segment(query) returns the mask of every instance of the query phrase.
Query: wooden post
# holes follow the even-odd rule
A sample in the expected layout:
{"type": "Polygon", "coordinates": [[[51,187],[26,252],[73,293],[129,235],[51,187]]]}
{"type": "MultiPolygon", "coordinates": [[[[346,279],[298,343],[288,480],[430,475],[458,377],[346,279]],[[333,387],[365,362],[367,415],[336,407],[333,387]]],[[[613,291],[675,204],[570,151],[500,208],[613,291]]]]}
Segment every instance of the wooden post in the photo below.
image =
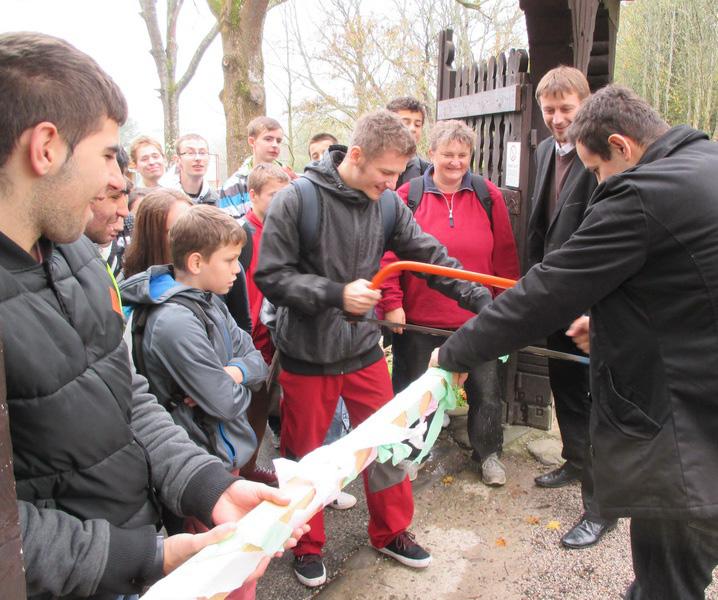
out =
{"type": "Polygon", "coordinates": [[[13,455],[9,428],[8,413],[6,401],[6,384],[2,340],[0,336],[0,588],[3,598],[13,600],[26,598],[24,570],[21,555],[21,542],[12,459],[13,455]]]}

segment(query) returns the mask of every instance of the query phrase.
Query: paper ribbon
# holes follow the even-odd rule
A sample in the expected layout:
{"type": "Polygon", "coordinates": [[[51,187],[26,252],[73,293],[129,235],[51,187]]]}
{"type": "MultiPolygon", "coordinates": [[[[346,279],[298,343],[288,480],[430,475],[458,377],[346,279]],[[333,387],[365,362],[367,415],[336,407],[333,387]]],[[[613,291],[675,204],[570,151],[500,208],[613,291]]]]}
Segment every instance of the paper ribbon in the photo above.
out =
{"type": "Polygon", "coordinates": [[[291,500],[290,505],[282,507],[266,502],[260,504],[238,522],[235,534],[221,543],[208,546],[150,589],[142,600],[184,600],[224,593],[239,587],[265,555],[271,555],[282,546],[294,528],[308,519],[337,496],[342,487],[352,480],[376,458],[384,462],[391,459],[395,465],[408,456],[407,440],[421,450],[417,462],[426,455],[434,443],[441,428],[444,411],[455,406],[456,398],[449,373],[438,369],[430,370],[382,407],[346,436],[327,446],[318,448],[297,462],[281,458],[274,461],[281,489],[291,500]],[[427,428],[426,416],[436,411],[425,441],[422,437],[427,428]]]}

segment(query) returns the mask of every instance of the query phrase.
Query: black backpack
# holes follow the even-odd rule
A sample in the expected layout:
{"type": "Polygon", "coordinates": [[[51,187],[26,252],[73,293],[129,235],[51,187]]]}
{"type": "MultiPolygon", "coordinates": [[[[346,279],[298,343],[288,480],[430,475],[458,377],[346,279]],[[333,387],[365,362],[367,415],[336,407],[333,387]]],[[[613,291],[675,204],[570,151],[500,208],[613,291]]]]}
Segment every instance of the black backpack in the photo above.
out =
{"type": "Polygon", "coordinates": [[[253,255],[253,242],[254,228],[250,222],[247,219],[245,214],[239,221],[240,226],[244,229],[246,236],[246,241],[242,249],[239,257],[239,261],[246,273],[248,273],[251,263],[253,255]]]}
{"type": "MultiPolygon", "coordinates": [[[[151,312],[160,305],[142,305],[136,307],[133,312],[131,332],[132,340],[132,358],[138,373],[146,377],[150,386],[150,392],[157,396],[156,392],[153,388],[151,380],[147,376],[147,370],[142,347],[142,343],[148,318],[151,312]]],[[[203,325],[210,341],[214,341],[215,326],[213,322],[199,303],[191,299],[180,296],[175,296],[164,302],[177,304],[189,309],[203,325]]],[[[184,399],[187,395],[173,379],[172,389],[169,400],[165,402],[160,402],[168,411],[172,411],[183,403],[184,399]]]]}
{"type": "MultiPolygon", "coordinates": [[[[491,228],[493,231],[492,200],[489,190],[483,177],[472,173],[471,180],[472,188],[486,212],[488,217],[491,228]]],[[[424,191],[424,180],[423,175],[410,180],[409,185],[409,191],[407,200],[407,204],[414,214],[422,199],[424,191]]]]}
{"type": "MultiPolygon", "coordinates": [[[[300,208],[299,225],[300,248],[305,253],[315,248],[317,244],[320,218],[319,202],[315,186],[308,178],[301,176],[292,182],[297,193],[300,208]]],[[[386,248],[394,230],[396,221],[395,191],[387,189],[382,194],[379,200],[382,216],[384,248],[386,248]]]]}

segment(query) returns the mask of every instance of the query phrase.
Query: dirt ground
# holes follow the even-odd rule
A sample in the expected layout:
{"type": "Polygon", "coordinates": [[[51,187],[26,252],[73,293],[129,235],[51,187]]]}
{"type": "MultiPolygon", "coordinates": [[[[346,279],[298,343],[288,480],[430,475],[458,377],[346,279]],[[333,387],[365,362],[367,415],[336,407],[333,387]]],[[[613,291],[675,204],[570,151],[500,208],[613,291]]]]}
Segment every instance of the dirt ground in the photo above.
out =
{"type": "MultiPolygon", "coordinates": [[[[328,537],[326,562],[330,580],[321,588],[311,591],[297,583],[292,574],[290,555],[274,561],[258,588],[258,600],[318,598],[322,600],[413,600],[422,598],[448,600],[550,600],[586,600],[619,599],[632,579],[627,519],[623,521],[595,547],[583,550],[565,550],[559,544],[560,536],[573,524],[582,511],[578,484],[557,490],[540,489],[533,484],[533,477],[552,468],[540,465],[527,451],[527,443],[537,438],[557,435],[521,429],[507,432],[507,441],[502,459],[507,469],[508,482],[503,488],[488,488],[481,483],[466,450],[461,449],[446,431],[435,448],[435,457],[414,482],[415,516],[412,528],[419,542],[431,551],[434,562],[425,570],[412,570],[379,555],[366,544],[366,508],[359,482],[354,482],[350,488],[361,500],[351,511],[327,511],[328,537]]],[[[705,597],[718,600],[718,588],[713,584],[705,597]]]]}

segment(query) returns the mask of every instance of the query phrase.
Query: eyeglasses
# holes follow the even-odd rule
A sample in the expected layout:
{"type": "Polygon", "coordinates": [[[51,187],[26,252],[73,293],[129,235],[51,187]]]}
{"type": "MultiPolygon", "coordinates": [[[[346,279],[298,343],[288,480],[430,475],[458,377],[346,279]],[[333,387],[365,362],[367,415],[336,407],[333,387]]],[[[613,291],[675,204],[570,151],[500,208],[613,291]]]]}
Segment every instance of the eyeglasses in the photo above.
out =
{"type": "Polygon", "coordinates": [[[199,151],[190,151],[180,152],[179,155],[188,157],[193,158],[197,158],[204,159],[209,156],[209,152],[205,150],[201,150],[199,151]]]}

